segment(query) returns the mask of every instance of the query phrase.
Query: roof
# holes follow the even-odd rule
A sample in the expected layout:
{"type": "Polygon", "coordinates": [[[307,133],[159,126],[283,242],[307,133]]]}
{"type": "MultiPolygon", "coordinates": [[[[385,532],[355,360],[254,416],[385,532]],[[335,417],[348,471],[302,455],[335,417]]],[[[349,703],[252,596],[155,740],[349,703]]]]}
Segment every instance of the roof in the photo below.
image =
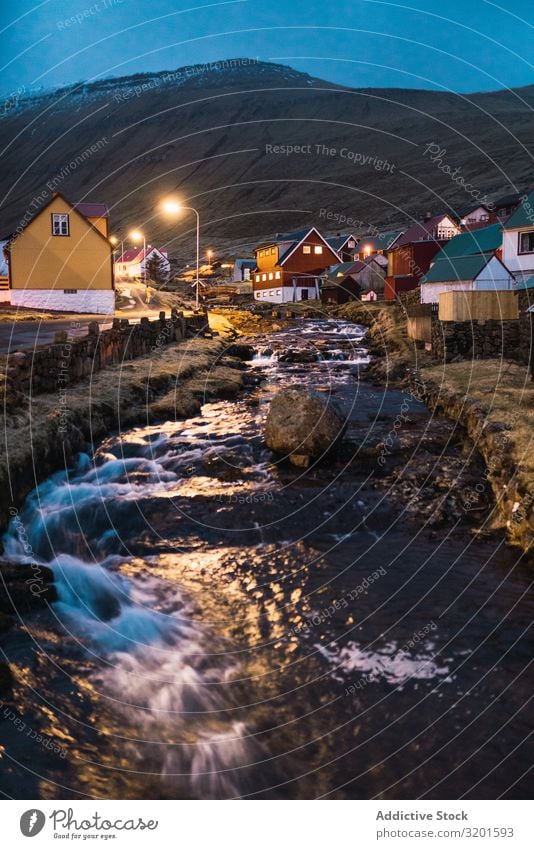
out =
{"type": "Polygon", "coordinates": [[[532,192],[528,195],[523,197],[523,199],[519,206],[511,215],[504,224],[503,227],[506,230],[530,226],[534,227],[534,192],[532,192]]]}
{"type": "Polygon", "coordinates": [[[151,254],[155,250],[166,258],[166,252],[159,249],[154,246],[148,246],[145,250],[136,248],[125,251],[115,262],[119,263],[140,262],[151,254]]]}
{"type": "Polygon", "coordinates": [[[74,208],[83,215],[88,218],[105,218],[109,217],[109,212],[107,206],[102,203],[82,203],[74,203],[72,208],[74,208]]]}
{"type": "MultiPolygon", "coordinates": [[[[73,204],[60,192],[54,192],[49,200],[22,226],[11,236],[11,240],[17,235],[21,235],[34,220],[38,217],[58,198],[61,200],[78,214],[84,218],[88,226],[103,239],[111,251],[111,245],[108,239],[88,218],[86,214],[80,211],[79,206],[83,206],[83,204],[73,204]]],[[[107,209],[103,203],[90,206],[96,206],[107,209]]]]}
{"type": "Polygon", "coordinates": [[[383,250],[388,248],[404,233],[404,228],[398,228],[382,232],[381,232],[375,236],[360,235],[360,246],[368,247],[368,246],[375,250],[383,250]]]}
{"type": "Polygon", "coordinates": [[[421,284],[455,281],[465,281],[475,279],[491,259],[496,255],[492,253],[481,253],[468,256],[463,256],[447,258],[442,258],[435,261],[426,274],[421,280],[421,284]]]}
{"type": "MultiPolygon", "coordinates": [[[[332,247],[320,233],[316,227],[311,227],[306,230],[297,231],[293,236],[295,237],[286,250],[283,255],[278,258],[278,265],[282,265],[307,236],[313,232],[315,232],[332,253],[337,256],[337,252],[332,247]]],[[[280,241],[287,241],[286,237],[281,237],[280,241]]]]}
{"type": "Polygon", "coordinates": [[[498,249],[502,246],[502,226],[499,222],[479,229],[459,234],[451,239],[444,245],[436,256],[435,262],[445,257],[451,258],[483,253],[492,252],[498,249]]]}
{"type": "Polygon", "coordinates": [[[294,241],[299,241],[303,239],[310,231],[316,228],[310,227],[284,234],[277,234],[275,240],[278,244],[278,242],[294,241]]]}
{"type": "Polygon", "coordinates": [[[326,240],[331,247],[337,252],[338,251],[345,246],[346,242],[350,239],[354,239],[355,245],[357,244],[357,238],[352,234],[347,234],[343,235],[338,235],[331,237],[327,237],[326,240]]]}
{"type": "Polygon", "coordinates": [[[443,213],[421,221],[417,222],[413,224],[403,233],[395,244],[395,247],[399,247],[424,240],[433,240],[435,230],[444,218],[449,217],[452,221],[455,217],[447,213],[443,213]]]}

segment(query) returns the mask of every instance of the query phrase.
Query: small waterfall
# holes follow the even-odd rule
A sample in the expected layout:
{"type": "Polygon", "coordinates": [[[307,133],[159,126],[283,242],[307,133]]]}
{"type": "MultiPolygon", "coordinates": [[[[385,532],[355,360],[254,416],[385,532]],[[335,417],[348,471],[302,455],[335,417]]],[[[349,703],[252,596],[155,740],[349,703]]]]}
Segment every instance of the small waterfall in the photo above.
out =
{"type": "MultiPolygon", "coordinates": [[[[129,458],[119,458],[105,449],[96,453],[94,466],[86,455],[81,456],[73,473],[55,475],[31,493],[16,522],[12,521],[4,537],[5,557],[15,563],[29,560],[53,570],[59,599],[52,606],[63,631],[98,665],[91,682],[135,736],[143,736],[142,760],[165,776],[181,776],[186,792],[204,798],[239,797],[249,766],[264,757],[248,739],[247,728],[231,716],[232,701],[228,683],[238,670],[225,656],[224,647],[195,620],[193,610],[176,585],[151,576],[148,568],[132,579],[120,573],[121,555],[105,553],[119,532],[106,518],[112,506],[123,505],[131,512],[136,499],[176,482],[177,476],[164,468],[171,452],[168,438],[125,445],[129,458]],[[157,451],[163,452],[159,459],[150,458],[157,451]]],[[[133,742],[124,744],[133,763],[140,757],[138,745],[133,742]]]]}

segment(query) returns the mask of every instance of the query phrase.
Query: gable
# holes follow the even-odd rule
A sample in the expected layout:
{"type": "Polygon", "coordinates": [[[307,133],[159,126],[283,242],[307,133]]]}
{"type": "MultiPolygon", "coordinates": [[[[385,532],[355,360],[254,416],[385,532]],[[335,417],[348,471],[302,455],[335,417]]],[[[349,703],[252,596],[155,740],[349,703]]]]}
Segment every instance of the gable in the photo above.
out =
{"type": "MultiPolygon", "coordinates": [[[[329,255],[335,262],[340,263],[340,258],[336,251],[329,245],[327,241],[319,232],[315,227],[312,227],[303,237],[293,243],[283,256],[279,258],[279,265],[284,265],[290,257],[294,255],[300,247],[308,243],[312,245],[321,245],[323,248],[322,258],[328,260],[329,255]]],[[[326,265],[332,265],[335,263],[326,261],[326,265]]]]}

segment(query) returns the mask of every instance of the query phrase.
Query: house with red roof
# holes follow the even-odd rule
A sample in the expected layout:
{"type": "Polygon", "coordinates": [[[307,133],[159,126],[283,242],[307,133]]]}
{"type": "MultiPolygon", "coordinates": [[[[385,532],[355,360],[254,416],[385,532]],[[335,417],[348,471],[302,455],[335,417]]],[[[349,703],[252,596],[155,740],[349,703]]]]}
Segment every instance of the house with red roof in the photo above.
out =
{"type": "Polygon", "coordinates": [[[129,280],[144,279],[148,274],[147,267],[153,258],[157,257],[160,262],[160,266],[163,276],[168,276],[170,272],[170,264],[167,251],[156,247],[148,245],[145,249],[134,248],[126,251],[115,260],[115,279],[124,281],[129,280]]]}

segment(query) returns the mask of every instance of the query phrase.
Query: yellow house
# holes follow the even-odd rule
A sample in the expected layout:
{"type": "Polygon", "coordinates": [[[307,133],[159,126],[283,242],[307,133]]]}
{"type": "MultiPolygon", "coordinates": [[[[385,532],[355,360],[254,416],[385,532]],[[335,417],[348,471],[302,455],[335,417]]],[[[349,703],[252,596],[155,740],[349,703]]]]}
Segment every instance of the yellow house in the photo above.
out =
{"type": "Polygon", "coordinates": [[[71,204],[58,192],[9,242],[9,276],[11,305],[43,309],[87,313],[113,314],[115,306],[112,246],[108,239],[108,213],[105,205],[92,203],[71,204]]]}

